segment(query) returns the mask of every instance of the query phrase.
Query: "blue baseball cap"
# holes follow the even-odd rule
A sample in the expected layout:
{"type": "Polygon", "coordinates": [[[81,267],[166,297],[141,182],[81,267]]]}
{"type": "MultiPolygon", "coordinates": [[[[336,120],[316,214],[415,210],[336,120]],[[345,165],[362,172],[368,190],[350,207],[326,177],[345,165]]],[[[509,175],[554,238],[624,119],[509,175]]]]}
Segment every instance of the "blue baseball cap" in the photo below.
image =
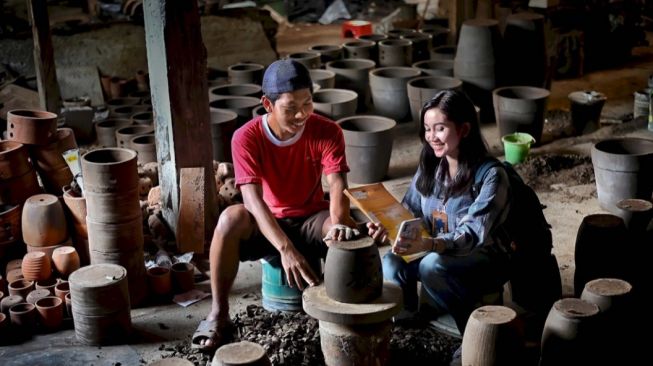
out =
{"type": "Polygon", "coordinates": [[[263,93],[267,95],[274,94],[280,94],[294,91],[306,88],[311,89],[313,84],[308,69],[302,64],[292,59],[285,59],[273,62],[266,70],[263,78],[262,87],[263,93]]]}

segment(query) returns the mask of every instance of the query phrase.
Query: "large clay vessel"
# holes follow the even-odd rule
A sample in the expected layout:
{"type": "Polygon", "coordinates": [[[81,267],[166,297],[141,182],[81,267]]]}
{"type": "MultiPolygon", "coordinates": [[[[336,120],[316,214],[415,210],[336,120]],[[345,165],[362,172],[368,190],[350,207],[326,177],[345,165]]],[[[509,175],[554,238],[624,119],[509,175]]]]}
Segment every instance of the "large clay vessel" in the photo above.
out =
{"type": "Polygon", "coordinates": [[[355,116],[342,119],[337,122],[343,130],[346,146],[346,157],[351,170],[348,174],[349,181],[356,183],[372,183],[381,181],[387,172],[390,160],[394,135],[393,131],[396,125],[395,120],[380,116],[355,116]]]}
{"type": "Polygon", "coordinates": [[[369,237],[365,237],[350,241],[332,241],[329,245],[324,272],[324,283],[327,295],[332,299],[340,302],[357,304],[369,302],[381,296],[383,281],[380,256],[373,239],[369,237]]]}
{"type": "Polygon", "coordinates": [[[34,246],[50,246],[58,244],[64,241],[68,238],[68,232],[66,220],[62,205],[56,196],[48,194],[43,194],[30,197],[25,203],[22,214],[22,222],[30,225],[22,224],[22,231],[23,240],[28,244],[34,246]]]}
{"type": "Polygon", "coordinates": [[[228,67],[228,73],[229,79],[231,84],[261,84],[265,67],[263,65],[252,63],[238,63],[240,64],[235,64],[228,67]]]}
{"type": "Polygon", "coordinates": [[[322,63],[320,57],[320,53],[316,52],[298,52],[294,53],[288,54],[288,58],[296,61],[304,65],[308,69],[316,69],[320,68],[322,63]]]}
{"type": "Polygon", "coordinates": [[[411,115],[414,122],[419,122],[421,109],[424,103],[434,97],[436,93],[442,90],[451,89],[458,90],[462,89],[462,81],[459,80],[452,77],[442,76],[427,76],[412,79],[408,82],[407,91],[410,104],[411,115]]]}
{"type": "Polygon", "coordinates": [[[375,61],[364,59],[346,59],[327,63],[326,69],[332,71],[336,74],[335,79],[335,88],[354,90],[358,95],[358,112],[365,111],[370,103],[370,96],[369,73],[375,66],[375,61]]]}
{"type": "Polygon", "coordinates": [[[238,127],[242,126],[252,118],[252,109],[256,108],[261,102],[259,98],[243,96],[231,96],[215,100],[209,103],[210,109],[226,109],[235,112],[238,116],[238,127]]]}
{"type": "Polygon", "coordinates": [[[568,98],[570,102],[570,108],[572,125],[576,134],[581,134],[593,132],[600,127],[600,117],[602,109],[607,99],[605,95],[601,93],[593,91],[577,91],[569,94],[568,98]]]}
{"type": "Polygon", "coordinates": [[[145,134],[132,137],[129,144],[131,149],[137,152],[137,160],[139,164],[144,164],[157,161],[156,151],[155,136],[154,134],[145,134]]]}
{"type": "Polygon", "coordinates": [[[401,39],[390,39],[378,42],[379,54],[379,66],[383,67],[400,66],[407,66],[413,64],[413,46],[411,40],[401,39]]]}
{"type": "Polygon", "coordinates": [[[545,89],[526,86],[509,86],[495,89],[492,93],[495,113],[497,122],[499,127],[500,137],[516,132],[522,132],[527,133],[535,138],[536,144],[541,141],[545,113],[550,92],[545,89]]]}
{"type": "Polygon", "coordinates": [[[36,145],[46,145],[50,143],[55,139],[57,124],[57,115],[51,112],[36,110],[12,110],[7,113],[7,139],[25,144],[36,145]]]}
{"type": "Polygon", "coordinates": [[[376,43],[371,41],[361,40],[356,41],[352,41],[344,43],[343,47],[345,51],[345,58],[350,59],[366,59],[371,60],[376,62],[378,58],[378,49],[376,43]]]}
{"type": "Polygon", "coordinates": [[[320,59],[322,64],[326,64],[328,62],[336,60],[342,59],[343,53],[343,47],[340,45],[314,45],[308,48],[310,52],[316,52],[320,54],[320,59]]]}
{"type": "Polygon", "coordinates": [[[615,214],[620,214],[616,204],[623,199],[636,198],[650,200],[653,189],[653,141],[640,138],[616,138],[600,141],[593,146],[591,154],[596,180],[598,199],[602,208],[615,214]]]}
{"type": "Polygon", "coordinates": [[[410,118],[410,105],[407,92],[407,84],[409,80],[419,76],[421,71],[407,67],[383,67],[375,69],[370,72],[370,84],[375,111],[379,114],[397,121],[404,121],[410,118]]]}
{"type": "Polygon", "coordinates": [[[311,78],[313,83],[317,84],[323,89],[329,89],[335,87],[335,73],[329,70],[313,69],[309,70],[311,78]]]}

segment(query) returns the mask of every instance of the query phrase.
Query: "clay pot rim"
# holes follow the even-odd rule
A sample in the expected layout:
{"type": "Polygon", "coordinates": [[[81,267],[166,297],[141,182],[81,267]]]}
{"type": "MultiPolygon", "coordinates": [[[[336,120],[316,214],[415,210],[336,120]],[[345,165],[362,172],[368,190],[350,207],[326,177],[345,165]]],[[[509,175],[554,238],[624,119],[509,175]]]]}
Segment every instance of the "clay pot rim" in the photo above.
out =
{"type": "Polygon", "coordinates": [[[408,86],[419,89],[451,89],[458,88],[462,87],[463,83],[461,80],[453,77],[441,75],[423,76],[411,79],[408,82],[408,86]],[[416,86],[415,84],[429,80],[436,81],[442,84],[436,88],[420,86],[416,86]]]}
{"type": "Polygon", "coordinates": [[[53,250],[53,257],[55,254],[62,255],[66,255],[71,253],[75,253],[77,252],[75,248],[72,246],[61,246],[53,250]]]}
{"type": "Polygon", "coordinates": [[[397,125],[396,121],[390,118],[382,116],[376,115],[363,115],[361,116],[355,116],[347,117],[340,119],[336,122],[342,129],[344,134],[373,134],[386,131],[393,129],[397,125]],[[354,121],[359,120],[364,120],[366,119],[372,119],[375,121],[373,130],[350,130],[342,127],[343,124],[354,121]]]}
{"type": "Polygon", "coordinates": [[[58,307],[63,305],[63,301],[58,297],[54,296],[46,296],[48,297],[44,297],[37,300],[34,305],[35,305],[37,309],[49,309],[58,307]],[[51,305],[43,304],[45,302],[53,302],[51,305]]]}
{"type": "Polygon", "coordinates": [[[144,134],[146,135],[142,135],[134,136],[131,140],[130,138],[130,143],[140,145],[145,145],[154,144],[155,142],[155,135],[153,134],[144,134]]]}
{"type": "Polygon", "coordinates": [[[377,65],[373,60],[357,58],[352,59],[335,60],[327,63],[325,67],[341,70],[363,70],[372,69],[377,65]]]}
{"type": "Polygon", "coordinates": [[[374,41],[362,39],[357,39],[359,40],[351,41],[343,43],[343,47],[345,48],[350,47],[361,47],[365,46],[372,47],[377,43],[374,41]]]}
{"type": "Polygon", "coordinates": [[[342,50],[342,45],[321,44],[317,44],[319,45],[314,45],[309,47],[308,50],[309,51],[319,52],[324,51],[335,51],[342,50]]]}
{"type": "Polygon", "coordinates": [[[55,291],[60,291],[64,292],[66,291],[70,291],[70,282],[68,281],[59,281],[55,286],[55,291]],[[65,289],[59,288],[62,286],[66,287],[65,289]]]}
{"type": "Polygon", "coordinates": [[[211,108],[210,112],[211,114],[215,113],[218,114],[217,121],[210,122],[213,124],[220,124],[222,123],[235,121],[238,117],[237,113],[231,110],[222,108],[211,108]]]}
{"type": "Polygon", "coordinates": [[[336,73],[330,70],[320,69],[312,69],[308,71],[313,81],[318,80],[324,80],[329,79],[335,77],[336,73]]]}
{"type": "Polygon", "coordinates": [[[177,272],[186,272],[194,269],[195,266],[191,263],[185,262],[177,262],[172,265],[170,270],[174,273],[177,272]],[[179,269],[179,267],[182,267],[183,265],[183,269],[179,269]]]}
{"type": "Polygon", "coordinates": [[[21,290],[34,286],[34,281],[32,281],[24,279],[19,279],[13,281],[8,284],[8,288],[16,290],[21,290]],[[15,287],[19,282],[24,286],[19,287],[15,287]],[[28,283],[27,284],[27,285],[24,284],[28,283]]]}
{"type": "Polygon", "coordinates": [[[228,71],[255,71],[262,70],[266,67],[265,66],[260,64],[254,63],[236,63],[238,64],[231,65],[228,67],[228,71]]]}
{"type": "Polygon", "coordinates": [[[15,204],[17,205],[14,205],[2,203],[1,205],[0,203],[0,216],[9,216],[10,214],[10,212],[14,211],[19,210],[21,205],[15,204]]]}
{"type": "Polygon", "coordinates": [[[129,149],[114,147],[108,147],[90,151],[84,154],[82,158],[86,163],[91,164],[104,166],[108,166],[122,164],[133,159],[136,159],[137,154],[134,150],[129,149]],[[116,158],[115,161],[106,161],[102,162],[95,159],[95,155],[99,155],[103,156],[110,155],[116,158]],[[92,160],[89,158],[93,158],[92,160]]]}
{"type": "Polygon", "coordinates": [[[25,259],[41,259],[47,257],[47,254],[43,251],[37,250],[33,250],[35,251],[28,252],[24,255],[23,260],[23,266],[21,267],[24,267],[30,263],[25,263],[25,259]]]}
{"type": "Polygon", "coordinates": [[[394,46],[403,46],[403,47],[407,46],[411,46],[413,43],[412,41],[405,39],[402,38],[398,39],[389,39],[383,40],[379,42],[379,46],[389,47],[394,46]]]}
{"type": "Polygon", "coordinates": [[[261,92],[262,88],[260,85],[251,83],[245,83],[241,84],[226,84],[217,86],[210,88],[209,93],[213,95],[220,96],[248,96],[252,94],[256,94],[261,92]],[[239,89],[237,88],[245,89],[244,94],[233,94],[232,89],[239,89]],[[226,90],[226,94],[219,92],[226,90]]]}
{"type": "Polygon", "coordinates": [[[36,289],[42,289],[50,287],[55,287],[58,283],[57,279],[52,277],[49,278],[44,280],[36,280],[35,285],[36,289]]]}
{"type": "Polygon", "coordinates": [[[51,112],[39,110],[23,109],[15,109],[17,110],[12,110],[7,113],[8,122],[11,117],[15,117],[28,118],[35,120],[42,120],[57,119],[57,114],[51,112]]]}
{"type": "Polygon", "coordinates": [[[291,59],[314,59],[321,56],[321,53],[316,51],[301,51],[299,52],[295,52],[288,54],[288,58],[291,59]]]}
{"type": "Polygon", "coordinates": [[[598,142],[591,148],[600,154],[616,156],[632,156],[634,157],[645,156],[653,154],[653,140],[631,137],[623,137],[619,138],[604,139],[598,142]],[[641,150],[645,150],[646,145],[648,145],[649,150],[645,151],[623,153],[613,152],[605,148],[609,147],[613,148],[617,146],[625,150],[625,146],[629,144],[635,144],[635,147],[641,150]]]}
{"type": "Polygon", "coordinates": [[[414,33],[409,33],[400,35],[400,39],[416,40],[420,41],[422,40],[426,41],[432,39],[432,35],[427,33],[417,32],[412,32],[414,33]]]}
{"type": "Polygon", "coordinates": [[[425,70],[446,70],[453,69],[454,65],[454,60],[439,59],[434,60],[425,60],[416,62],[412,64],[412,67],[425,70]],[[447,66],[445,67],[434,67],[431,65],[436,65],[447,66]],[[429,65],[428,67],[424,67],[425,65],[429,65]]]}
{"type": "Polygon", "coordinates": [[[373,69],[369,72],[370,76],[386,79],[410,79],[421,76],[421,71],[411,67],[403,66],[389,66],[387,67],[382,67],[373,69]],[[395,76],[391,76],[387,75],[387,71],[396,71],[401,73],[402,75],[395,76]]]}
{"type": "Polygon", "coordinates": [[[623,199],[617,202],[616,206],[620,209],[625,210],[630,210],[634,212],[645,212],[653,209],[653,202],[643,199],[631,198],[623,199]]]}
{"type": "Polygon", "coordinates": [[[0,154],[3,154],[11,152],[18,150],[24,146],[25,145],[21,143],[16,141],[10,140],[3,140],[1,141],[0,142],[0,154]]]}
{"type": "Polygon", "coordinates": [[[534,101],[544,99],[550,97],[550,91],[546,89],[530,86],[505,86],[493,90],[492,93],[498,97],[514,100],[534,101]],[[510,92],[510,95],[505,95],[506,92],[510,92]]]}
{"type": "Polygon", "coordinates": [[[351,102],[358,98],[358,94],[354,91],[347,89],[329,88],[324,89],[317,90],[313,95],[313,103],[318,105],[323,104],[338,104],[351,102]],[[330,101],[322,101],[315,97],[324,94],[330,94],[333,96],[335,95],[338,100],[330,101]]]}
{"type": "Polygon", "coordinates": [[[36,306],[35,305],[30,303],[25,302],[23,303],[19,303],[12,306],[9,310],[10,314],[14,314],[18,315],[19,314],[23,314],[36,310],[36,306]],[[24,310],[20,309],[22,308],[26,308],[24,310]]]}
{"type": "Polygon", "coordinates": [[[147,272],[148,276],[159,278],[170,274],[171,270],[167,267],[155,266],[156,267],[151,267],[147,269],[147,272]]]}
{"type": "Polygon", "coordinates": [[[103,128],[111,128],[116,129],[120,122],[126,123],[126,125],[120,127],[125,127],[129,125],[132,125],[132,121],[130,119],[124,118],[107,118],[107,119],[100,121],[96,123],[96,127],[103,128]]]}
{"type": "Polygon", "coordinates": [[[224,109],[235,108],[252,108],[257,106],[262,103],[259,98],[252,97],[248,96],[223,96],[219,99],[214,100],[209,103],[210,108],[224,109]],[[243,105],[229,105],[233,103],[238,104],[245,104],[243,105]],[[226,104],[222,107],[221,104],[226,104]]]}

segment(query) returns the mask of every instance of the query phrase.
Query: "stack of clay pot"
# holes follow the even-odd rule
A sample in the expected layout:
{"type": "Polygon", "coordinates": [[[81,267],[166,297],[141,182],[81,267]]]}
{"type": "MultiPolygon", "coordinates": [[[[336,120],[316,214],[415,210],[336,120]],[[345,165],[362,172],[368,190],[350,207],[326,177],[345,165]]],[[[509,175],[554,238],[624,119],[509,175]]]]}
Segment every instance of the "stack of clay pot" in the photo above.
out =
{"type": "Polygon", "coordinates": [[[42,143],[47,144],[56,131],[56,118],[48,119],[37,119],[33,120],[27,117],[24,118],[20,116],[30,114],[34,111],[12,111],[8,114],[8,131],[7,136],[10,141],[0,141],[0,203],[8,205],[21,205],[28,197],[41,192],[36,173],[29,161],[29,152],[26,144],[42,143]]]}
{"type": "MultiPolygon", "coordinates": [[[[32,160],[40,176],[46,191],[55,194],[59,194],[62,187],[70,183],[73,179],[72,174],[62,155],[64,151],[78,147],[73,132],[70,128],[57,129],[57,115],[46,111],[30,110],[13,110],[8,113],[8,139],[27,145],[32,160]]],[[[16,191],[28,189],[31,194],[37,194],[35,176],[30,172],[19,186],[16,191]]]]}
{"type": "Polygon", "coordinates": [[[142,215],[139,198],[139,181],[136,154],[133,150],[117,148],[106,148],[92,151],[82,155],[82,172],[84,179],[84,190],[87,212],[86,222],[88,233],[90,264],[110,263],[120,265],[127,270],[129,290],[132,304],[139,304],[145,296],[145,270],[143,256],[143,238],[142,215]]]}
{"type": "Polygon", "coordinates": [[[41,251],[51,257],[54,250],[58,247],[71,244],[67,226],[66,218],[60,201],[56,196],[49,194],[39,194],[31,197],[25,202],[22,213],[22,235],[27,247],[27,252],[41,251]]]}
{"type": "Polygon", "coordinates": [[[75,247],[80,257],[81,263],[83,265],[88,265],[90,262],[89,256],[88,233],[86,221],[87,212],[86,205],[86,198],[80,194],[72,190],[70,186],[65,186],[63,189],[63,201],[69,225],[69,229],[75,247]]]}
{"type": "Polygon", "coordinates": [[[74,320],[76,337],[81,343],[89,345],[102,345],[124,343],[128,341],[127,336],[131,333],[130,296],[127,279],[128,271],[121,266],[113,264],[93,264],[73,272],[69,279],[70,297],[72,305],[71,312],[74,320]]]}

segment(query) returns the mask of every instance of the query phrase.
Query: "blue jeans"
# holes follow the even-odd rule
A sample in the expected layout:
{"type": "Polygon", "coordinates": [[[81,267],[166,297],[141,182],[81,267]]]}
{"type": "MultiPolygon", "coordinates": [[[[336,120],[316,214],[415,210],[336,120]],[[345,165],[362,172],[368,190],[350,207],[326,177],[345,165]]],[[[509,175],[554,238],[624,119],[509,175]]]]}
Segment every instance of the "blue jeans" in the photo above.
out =
{"type": "Polygon", "coordinates": [[[508,255],[492,248],[479,248],[464,256],[454,256],[431,253],[420,259],[407,263],[399,256],[389,252],[383,257],[383,274],[385,279],[397,284],[402,287],[404,298],[404,308],[413,311],[418,309],[417,281],[421,281],[423,288],[430,299],[453,316],[462,335],[469,316],[478,302],[484,294],[493,291],[498,291],[508,279],[508,255]]]}

